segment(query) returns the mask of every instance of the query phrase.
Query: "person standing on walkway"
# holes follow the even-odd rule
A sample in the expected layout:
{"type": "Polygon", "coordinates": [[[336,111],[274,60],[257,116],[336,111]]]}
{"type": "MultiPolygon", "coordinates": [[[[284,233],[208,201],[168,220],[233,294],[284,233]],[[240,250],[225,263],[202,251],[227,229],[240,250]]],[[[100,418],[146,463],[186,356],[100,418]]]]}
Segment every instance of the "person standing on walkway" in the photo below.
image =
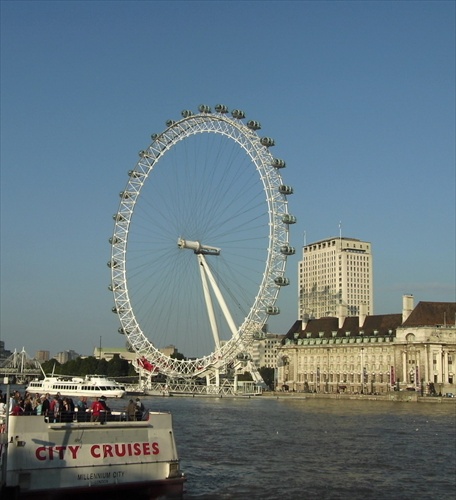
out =
{"type": "Polygon", "coordinates": [[[136,420],[136,405],[133,399],[130,399],[126,409],[127,416],[127,420],[130,421],[132,421],[136,420]]]}
{"type": "Polygon", "coordinates": [[[139,398],[136,398],[135,406],[136,406],[135,414],[136,420],[140,420],[139,421],[143,419],[145,411],[145,408],[139,398]]]}
{"type": "Polygon", "coordinates": [[[99,422],[101,417],[100,418],[102,409],[103,411],[103,406],[100,402],[98,398],[97,399],[96,397],[91,406],[91,419],[89,419],[93,422],[99,422]]]}

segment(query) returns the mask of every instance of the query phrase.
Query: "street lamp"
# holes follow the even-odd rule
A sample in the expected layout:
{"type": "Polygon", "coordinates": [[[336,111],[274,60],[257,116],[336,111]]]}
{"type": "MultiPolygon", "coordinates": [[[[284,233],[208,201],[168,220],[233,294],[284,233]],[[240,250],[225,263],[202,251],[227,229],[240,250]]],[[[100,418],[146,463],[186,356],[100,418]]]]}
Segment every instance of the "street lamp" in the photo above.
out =
{"type": "Polygon", "coordinates": [[[329,356],[330,350],[331,349],[327,348],[327,366],[326,383],[326,392],[329,393],[329,356]]]}
{"type": "Polygon", "coordinates": [[[361,394],[364,394],[364,347],[361,347],[361,394]]]}

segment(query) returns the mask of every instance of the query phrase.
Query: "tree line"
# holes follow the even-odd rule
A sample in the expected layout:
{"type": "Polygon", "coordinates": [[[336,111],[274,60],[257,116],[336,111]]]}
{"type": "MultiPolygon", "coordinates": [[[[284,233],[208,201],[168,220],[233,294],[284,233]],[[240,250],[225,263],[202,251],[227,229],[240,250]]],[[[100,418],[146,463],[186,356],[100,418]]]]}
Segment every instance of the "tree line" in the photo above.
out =
{"type": "MultiPolygon", "coordinates": [[[[124,377],[138,377],[133,365],[126,360],[121,358],[116,353],[110,361],[92,356],[86,357],[79,357],[62,364],[54,359],[42,363],[42,369],[47,374],[75,376],[98,375],[103,375],[112,378],[120,379],[124,377]]],[[[259,372],[265,383],[270,389],[274,388],[274,368],[261,367],[259,372]]],[[[239,376],[239,380],[252,380],[250,372],[246,372],[239,376]]]]}
{"type": "Polygon", "coordinates": [[[46,374],[79,376],[92,375],[103,375],[112,378],[116,378],[137,376],[135,369],[127,360],[123,359],[116,353],[110,361],[103,359],[97,358],[93,356],[85,357],[79,357],[62,364],[54,359],[42,363],[42,369],[46,374]]]}

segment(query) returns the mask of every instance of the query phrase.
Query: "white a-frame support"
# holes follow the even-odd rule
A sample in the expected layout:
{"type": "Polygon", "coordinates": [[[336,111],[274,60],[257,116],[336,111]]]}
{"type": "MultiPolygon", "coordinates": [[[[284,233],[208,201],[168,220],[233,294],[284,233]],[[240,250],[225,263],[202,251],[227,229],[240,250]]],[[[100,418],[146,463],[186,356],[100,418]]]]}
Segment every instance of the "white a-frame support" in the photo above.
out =
{"type": "Polygon", "coordinates": [[[233,337],[238,337],[238,330],[228,308],[218,285],[205,259],[205,255],[220,255],[220,249],[215,247],[206,246],[198,242],[186,240],[182,238],[178,238],[178,247],[182,249],[186,248],[193,250],[197,256],[201,277],[203,289],[208,315],[216,349],[220,348],[220,338],[211,295],[209,288],[210,285],[233,337]]]}
{"type": "Polygon", "coordinates": [[[211,326],[216,348],[220,347],[220,342],[218,328],[215,319],[215,315],[211,297],[209,292],[207,280],[208,279],[223,314],[233,337],[238,336],[238,331],[221,292],[216,282],[203,254],[198,254],[198,259],[207,308],[211,326]]]}

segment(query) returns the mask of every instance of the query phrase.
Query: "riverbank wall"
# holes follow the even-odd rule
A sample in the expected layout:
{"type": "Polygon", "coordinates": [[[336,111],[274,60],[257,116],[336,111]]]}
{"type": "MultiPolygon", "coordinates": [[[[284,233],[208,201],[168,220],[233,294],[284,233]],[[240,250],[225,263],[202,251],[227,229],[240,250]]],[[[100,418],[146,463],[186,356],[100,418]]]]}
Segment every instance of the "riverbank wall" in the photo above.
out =
{"type": "Polygon", "coordinates": [[[345,394],[305,393],[293,392],[273,391],[263,392],[262,397],[281,399],[325,399],[348,400],[382,401],[401,402],[412,402],[436,404],[456,404],[456,398],[429,396],[420,396],[419,393],[406,391],[392,392],[380,395],[354,394],[345,394]]]}

